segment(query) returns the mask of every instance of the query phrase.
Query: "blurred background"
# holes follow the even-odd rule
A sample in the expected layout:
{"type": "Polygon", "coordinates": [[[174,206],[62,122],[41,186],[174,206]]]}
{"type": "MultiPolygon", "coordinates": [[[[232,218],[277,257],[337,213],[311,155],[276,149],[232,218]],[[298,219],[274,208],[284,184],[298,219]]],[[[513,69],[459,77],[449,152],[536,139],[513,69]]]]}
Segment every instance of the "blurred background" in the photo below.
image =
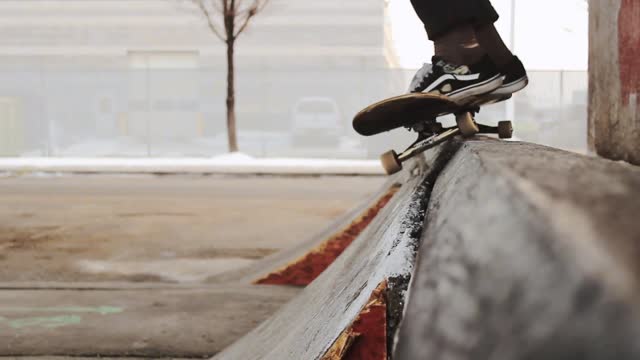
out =
{"type": "MultiPolygon", "coordinates": [[[[225,119],[226,74],[225,45],[208,30],[205,19],[184,0],[0,0],[0,157],[209,157],[228,152],[225,119]]],[[[237,127],[240,151],[255,157],[377,158],[382,151],[406,146],[415,136],[401,129],[371,138],[359,137],[351,128],[351,118],[362,108],[375,101],[404,93],[416,69],[431,58],[431,45],[408,0],[326,0],[320,1],[272,0],[240,37],[236,46],[237,127]]],[[[513,100],[484,108],[477,119],[489,123],[512,118],[517,138],[586,153],[587,61],[587,4],[584,0],[492,1],[501,16],[497,26],[506,41],[529,69],[531,84],[513,100]]]]}

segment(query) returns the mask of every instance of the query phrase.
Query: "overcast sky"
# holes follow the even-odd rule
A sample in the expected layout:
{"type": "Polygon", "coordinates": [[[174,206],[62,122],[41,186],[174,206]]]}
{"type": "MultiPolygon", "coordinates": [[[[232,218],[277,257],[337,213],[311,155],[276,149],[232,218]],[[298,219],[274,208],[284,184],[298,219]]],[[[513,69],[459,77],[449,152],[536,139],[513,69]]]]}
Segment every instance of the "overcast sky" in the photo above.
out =
{"type": "MultiPolygon", "coordinates": [[[[516,0],[516,10],[515,23],[516,27],[515,52],[530,70],[586,70],[588,55],[588,7],[585,0],[516,0]]],[[[394,44],[402,67],[409,68],[416,68],[432,57],[432,45],[427,39],[421,23],[412,9],[410,0],[390,0],[389,9],[394,44]]],[[[491,0],[494,6],[501,16],[496,25],[506,43],[510,45],[511,8],[512,0],[491,0]]]]}

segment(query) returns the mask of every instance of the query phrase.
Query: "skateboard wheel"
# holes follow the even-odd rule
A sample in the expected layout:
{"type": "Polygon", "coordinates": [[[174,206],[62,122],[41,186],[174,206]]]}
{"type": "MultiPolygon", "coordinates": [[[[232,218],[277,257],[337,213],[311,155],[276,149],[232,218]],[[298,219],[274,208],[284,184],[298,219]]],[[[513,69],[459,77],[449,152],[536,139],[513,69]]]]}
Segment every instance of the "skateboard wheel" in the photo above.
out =
{"type": "Polygon", "coordinates": [[[393,150],[391,150],[381,155],[380,159],[383,167],[386,173],[390,175],[394,174],[402,170],[402,165],[398,158],[397,153],[393,150]]]}
{"type": "Polygon", "coordinates": [[[471,114],[467,112],[468,113],[464,113],[456,115],[456,122],[459,129],[461,133],[464,137],[471,137],[479,132],[479,127],[475,122],[471,114]]]}
{"type": "Polygon", "coordinates": [[[512,138],[513,133],[513,129],[512,122],[510,121],[500,121],[498,124],[498,132],[499,138],[504,139],[508,139],[512,138]]]}

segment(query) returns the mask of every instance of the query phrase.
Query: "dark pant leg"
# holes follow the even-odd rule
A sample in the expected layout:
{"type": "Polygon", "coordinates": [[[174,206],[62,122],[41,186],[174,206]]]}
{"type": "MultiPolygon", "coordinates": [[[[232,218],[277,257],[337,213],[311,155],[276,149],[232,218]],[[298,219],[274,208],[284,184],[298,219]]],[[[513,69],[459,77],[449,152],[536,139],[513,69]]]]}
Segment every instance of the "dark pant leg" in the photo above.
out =
{"type": "Polygon", "coordinates": [[[495,22],[499,17],[489,0],[411,0],[413,6],[417,14],[424,24],[428,35],[432,41],[442,34],[454,28],[459,25],[466,24],[482,25],[495,22]]]}

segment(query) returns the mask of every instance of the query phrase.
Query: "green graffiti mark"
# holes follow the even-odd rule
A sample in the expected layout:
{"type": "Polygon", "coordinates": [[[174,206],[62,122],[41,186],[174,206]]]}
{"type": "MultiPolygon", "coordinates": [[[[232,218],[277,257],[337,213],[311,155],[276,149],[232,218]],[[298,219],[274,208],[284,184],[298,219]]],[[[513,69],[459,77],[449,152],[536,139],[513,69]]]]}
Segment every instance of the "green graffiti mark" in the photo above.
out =
{"type": "Polygon", "coordinates": [[[5,318],[0,318],[0,322],[4,322],[10,327],[16,329],[20,329],[33,327],[56,328],[69,325],[77,324],[81,322],[82,318],[77,315],[61,315],[63,316],[45,317],[34,317],[24,318],[9,320],[5,318]]]}
{"type": "Polygon", "coordinates": [[[0,307],[0,313],[63,313],[62,315],[43,317],[7,318],[0,315],[0,324],[4,324],[14,329],[18,329],[38,327],[49,328],[55,328],[82,323],[82,317],[78,315],[73,315],[68,313],[90,313],[102,315],[107,315],[121,313],[125,310],[120,307],[107,306],[85,307],[67,306],[69,307],[0,307]]]}
{"type": "Polygon", "coordinates": [[[97,307],[0,307],[0,313],[13,312],[51,312],[74,313],[96,313],[102,315],[106,315],[115,314],[123,312],[123,308],[118,307],[106,306],[101,306],[97,307]]]}

